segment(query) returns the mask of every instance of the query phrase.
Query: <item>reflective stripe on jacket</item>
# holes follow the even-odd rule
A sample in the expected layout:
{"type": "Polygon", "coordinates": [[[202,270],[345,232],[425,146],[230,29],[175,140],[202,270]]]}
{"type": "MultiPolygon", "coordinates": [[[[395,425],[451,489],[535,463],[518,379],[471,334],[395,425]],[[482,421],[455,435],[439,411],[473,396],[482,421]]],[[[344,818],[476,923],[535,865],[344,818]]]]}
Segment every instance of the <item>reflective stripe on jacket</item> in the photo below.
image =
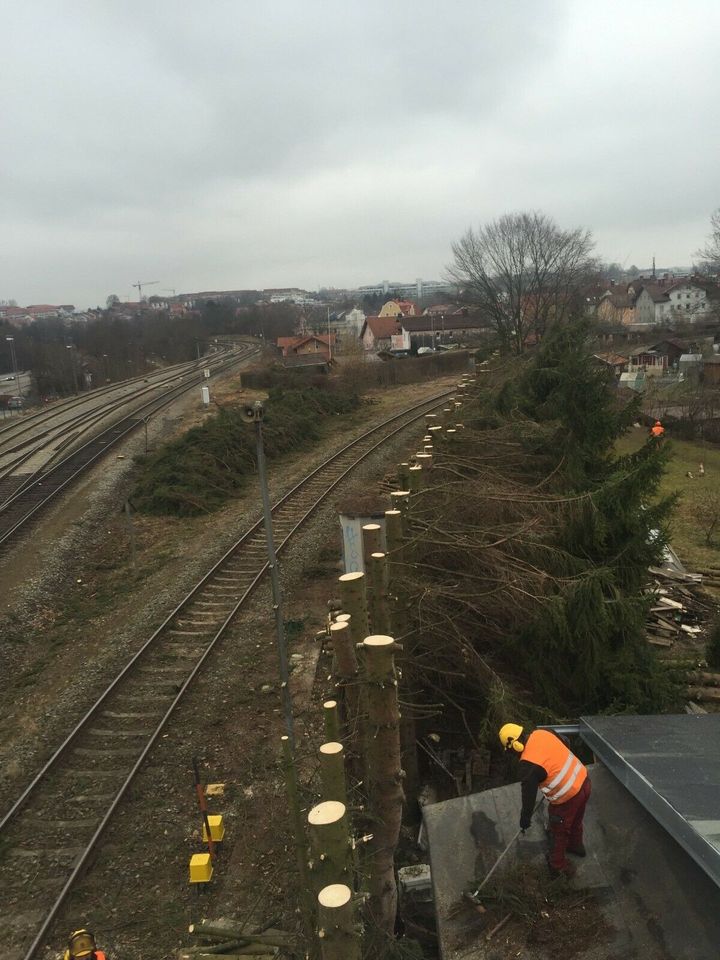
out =
{"type": "Polygon", "coordinates": [[[521,756],[523,760],[533,763],[544,768],[547,773],[547,778],[538,785],[549,803],[564,803],[576,795],[587,777],[587,769],[561,740],[549,731],[537,730],[530,734],[521,756]]]}

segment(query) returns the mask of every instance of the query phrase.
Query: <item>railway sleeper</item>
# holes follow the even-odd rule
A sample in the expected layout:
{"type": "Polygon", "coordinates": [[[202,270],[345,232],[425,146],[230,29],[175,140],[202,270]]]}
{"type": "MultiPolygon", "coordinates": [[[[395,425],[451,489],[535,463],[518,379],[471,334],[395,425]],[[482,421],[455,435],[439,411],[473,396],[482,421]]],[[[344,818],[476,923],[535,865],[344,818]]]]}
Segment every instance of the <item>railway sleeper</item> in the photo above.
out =
{"type": "MultiPolygon", "coordinates": [[[[84,853],[86,848],[82,846],[40,847],[34,848],[15,846],[7,849],[6,856],[29,859],[43,859],[47,858],[57,862],[73,863],[84,853]]],[[[34,878],[27,878],[27,882],[32,882],[34,878]]]]}
{"type": "Polygon", "coordinates": [[[154,675],[158,673],[176,674],[180,673],[185,674],[187,671],[187,666],[182,664],[172,664],[168,665],[152,664],[147,664],[139,667],[140,672],[146,674],[150,673],[154,675]]]}
{"type": "Polygon", "coordinates": [[[126,730],[124,731],[110,730],[98,728],[91,728],[86,731],[90,735],[99,737],[118,738],[147,737],[148,735],[148,730],[126,730]]]}
{"type": "Polygon", "coordinates": [[[126,720],[145,719],[157,719],[163,715],[163,711],[131,712],[118,712],[107,710],[101,712],[101,716],[112,719],[126,720]]]}
{"type": "MultiPolygon", "coordinates": [[[[120,757],[133,757],[138,755],[138,748],[110,748],[106,749],[94,748],[86,748],[78,747],[73,750],[73,754],[77,756],[102,759],[106,758],[110,759],[120,757]]],[[[152,731],[148,731],[148,737],[152,731]]]]}

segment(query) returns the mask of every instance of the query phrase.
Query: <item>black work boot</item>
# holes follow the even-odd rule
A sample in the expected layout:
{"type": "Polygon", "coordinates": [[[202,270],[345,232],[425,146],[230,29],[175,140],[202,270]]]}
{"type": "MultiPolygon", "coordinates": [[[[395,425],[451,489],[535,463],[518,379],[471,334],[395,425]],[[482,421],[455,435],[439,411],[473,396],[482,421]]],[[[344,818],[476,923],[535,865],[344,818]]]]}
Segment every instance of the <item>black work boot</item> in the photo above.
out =
{"type": "Polygon", "coordinates": [[[583,844],[581,843],[571,847],[567,847],[566,852],[575,856],[583,858],[586,857],[586,850],[583,844]]]}

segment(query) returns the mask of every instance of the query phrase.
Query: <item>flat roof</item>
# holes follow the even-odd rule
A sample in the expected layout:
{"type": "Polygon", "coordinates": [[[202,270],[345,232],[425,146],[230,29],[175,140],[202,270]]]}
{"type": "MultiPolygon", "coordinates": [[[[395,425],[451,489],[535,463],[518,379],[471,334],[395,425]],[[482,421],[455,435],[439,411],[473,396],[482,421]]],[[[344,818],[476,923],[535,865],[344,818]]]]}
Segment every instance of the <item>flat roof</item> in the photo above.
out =
{"type": "Polygon", "coordinates": [[[720,714],[694,715],[678,715],[595,717],[580,718],[580,735],[597,756],[626,788],[682,847],[720,888],[720,714]]]}

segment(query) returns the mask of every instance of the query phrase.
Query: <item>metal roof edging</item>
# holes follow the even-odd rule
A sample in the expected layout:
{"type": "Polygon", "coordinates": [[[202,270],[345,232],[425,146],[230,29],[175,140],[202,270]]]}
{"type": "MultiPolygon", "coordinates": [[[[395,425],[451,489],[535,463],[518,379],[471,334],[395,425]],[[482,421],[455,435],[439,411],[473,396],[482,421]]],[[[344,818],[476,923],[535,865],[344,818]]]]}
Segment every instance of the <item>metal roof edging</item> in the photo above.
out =
{"type": "Polygon", "coordinates": [[[720,886],[720,852],[694,829],[691,823],[687,820],[663,797],[656,791],[651,782],[617,752],[604,737],[597,733],[585,719],[580,717],[580,736],[618,780],[705,872],[716,885],[720,886]]]}

